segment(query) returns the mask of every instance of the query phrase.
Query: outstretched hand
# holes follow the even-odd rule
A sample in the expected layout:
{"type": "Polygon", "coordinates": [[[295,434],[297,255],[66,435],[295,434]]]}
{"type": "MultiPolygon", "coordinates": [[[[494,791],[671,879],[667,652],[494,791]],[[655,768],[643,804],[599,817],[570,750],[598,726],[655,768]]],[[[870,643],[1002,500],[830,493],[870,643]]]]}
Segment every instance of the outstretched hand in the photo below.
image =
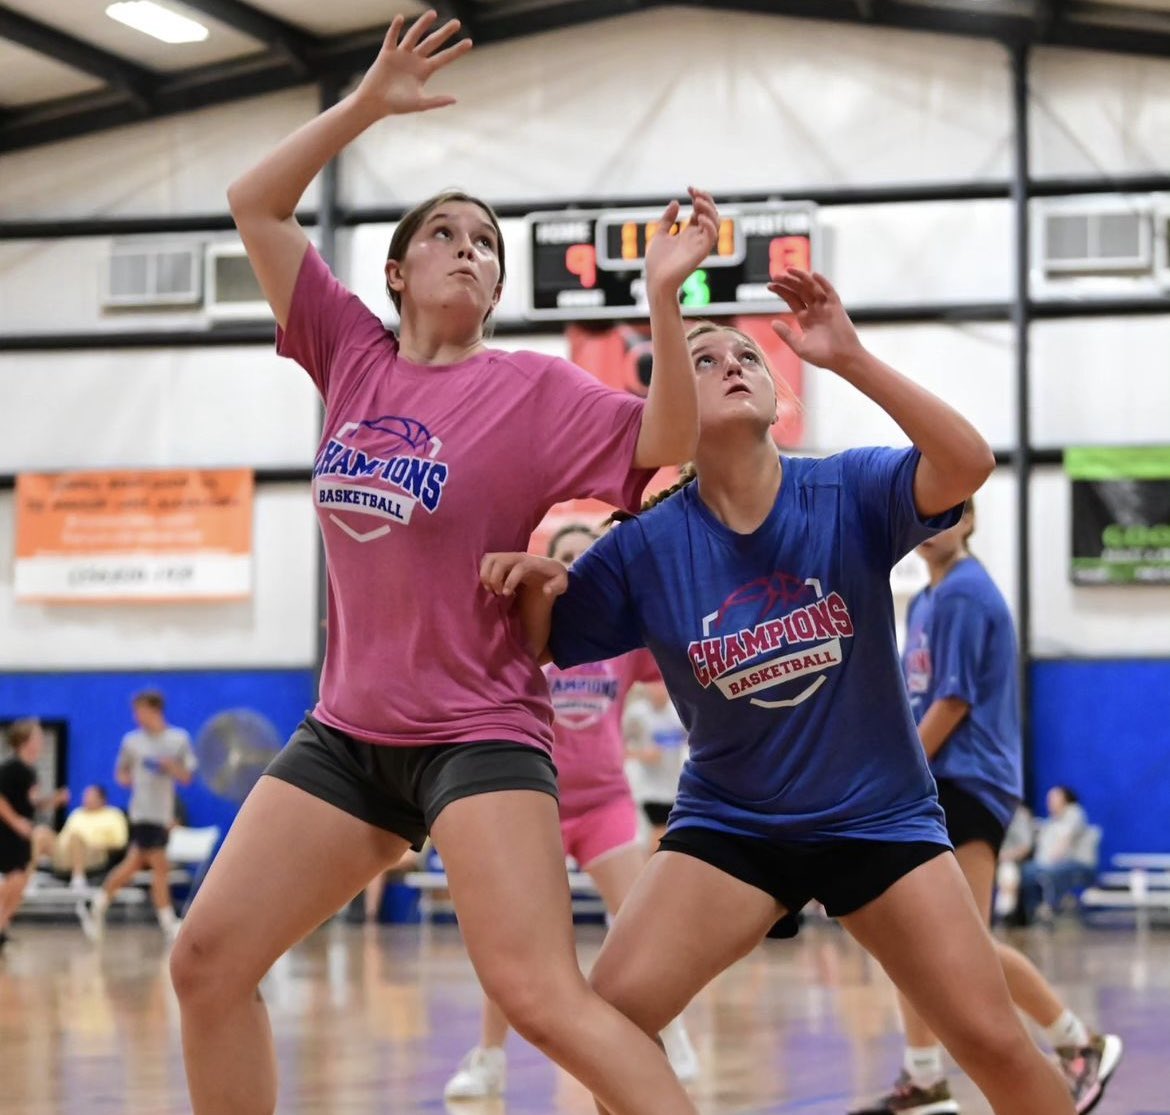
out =
{"type": "Polygon", "coordinates": [[[719,226],[719,213],[710,193],[690,187],[688,191],[693,205],[692,215],[677,233],[671,233],[680,212],[680,204],[675,200],[668,204],[646,249],[645,262],[647,284],[674,294],[701,263],[712,253],[717,239],[719,226]]]}
{"type": "Polygon", "coordinates": [[[568,570],[560,562],[552,559],[519,552],[506,552],[486,554],[481,562],[480,577],[482,585],[495,595],[512,596],[522,586],[538,588],[550,598],[562,595],[568,587],[568,570]]]}
{"type": "Polygon", "coordinates": [[[859,352],[862,347],[855,328],[832,284],[822,274],[792,268],[773,278],[768,289],[786,301],[795,319],[794,324],[778,318],[771,323],[773,329],[795,354],[808,363],[833,370],[859,352]]]}
{"type": "Polygon", "coordinates": [[[471,50],[471,39],[463,39],[451,46],[441,49],[460,29],[460,22],[453,19],[427,34],[438,18],[435,10],[429,10],[417,18],[404,35],[405,18],[400,15],[393,19],[378,56],[359,84],[355,95],[378,109],[379,115],[394,115],[425,111],[454,104],[457,98],[447,95],[426,96],[424,86],[434,73],[471,50]]]}

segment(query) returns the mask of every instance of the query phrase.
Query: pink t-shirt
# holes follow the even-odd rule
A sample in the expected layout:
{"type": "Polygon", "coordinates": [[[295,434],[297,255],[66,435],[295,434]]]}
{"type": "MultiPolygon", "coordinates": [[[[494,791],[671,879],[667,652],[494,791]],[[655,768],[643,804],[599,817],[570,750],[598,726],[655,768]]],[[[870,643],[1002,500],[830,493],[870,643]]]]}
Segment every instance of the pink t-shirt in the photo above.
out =
{"type": "Polygon", "coordinates": [[[500,739],[551,747],[551,710],[544,677],[525,647],[520,626],[507,601],[490,595],[477,581],[481,557],[489,551],[521,551],[551,504],[587,495],[624,507],[635,507],[652,472],[631,467],[643,412],[639,399],[607,388],[576,366],[544,354],[487,350],[457,364],[425,366],[401,358],[395,335],[333,276],[315,249],[308,248],[297,279],[287,329],[277,331],[277,350],[306,368],[326,401],[324,428],[314,467],[313,495],[324,539],[328,571],[327,648],[316,716],[328,725],[370,742],[402,746],[500,739]]]}
{"type": "Polygon", "coordinates": [[[563,670],[551,665],[544,667],[553,705],[555,742],[552,755],[557,768],[561,816],[574,816],[630,794],[630,788],[624,772],[625,746],[622,730],[622,716],[627,694],[634,683],[662,679],[653,657],[646,651],[636,651],[608,661],[580,665],[563,670]]]}

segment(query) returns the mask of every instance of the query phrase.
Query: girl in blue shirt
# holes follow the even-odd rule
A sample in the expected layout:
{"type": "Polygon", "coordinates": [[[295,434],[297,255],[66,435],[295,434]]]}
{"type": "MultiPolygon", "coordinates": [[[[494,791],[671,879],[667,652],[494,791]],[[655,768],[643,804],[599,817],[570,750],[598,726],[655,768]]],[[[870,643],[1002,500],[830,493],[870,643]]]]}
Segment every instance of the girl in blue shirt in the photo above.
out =
{"type": "MultiPolygon", "coordinates": [[[[985,922],[990,918],[997,859],[1008,825],[1022,795],[1021,746],[1017,683],[1017,648],[1013,622],[1007,603],[981,562],[970,553],[969,540],[975,528],[974,504],[969,499],[959,524],[921,543],[917,550],[929,568],[930,582],[909,604],[903,665],[906,688],[923,749],[935,778],[951,844],[985,922]]],[[[1114,1034],[1094,1034],[1063,1002],[1028,958],[1004,942],[994,942],[1015,1003],[1044,1031],[1057,1053],[1078,1113],[1088,1113],[1099,1101],[1122,1054],[1122,1041],[1114,1034]]],[[[924,1106],[926,1096],[957,1110],[945,1080],[941,1046],[908,1002],[900,1000],[906,1042],[903,1071],[892,1092],[873,1105],[856,1110],[852,1115],[877,1115],[924,1106]]]]}
{"type": "Polygon", "coordinates": [[[521,588],[520,609],[533,649],[565,667],[647,646],[655,654],[692,747],[666,836],[617,918],[591,976],[594,986],[647,1033],[657,1033],[715,976],[753,949],[776,922],[816,898],[873,954],[990,1100],[997,1115],[1072,1115],[1071,1099],[1058,1073],[1029,1040],[1013,1007],[993,946],[949,845],[934,786],[903,690],[888,580],[893,563],[928,536],[957,522],[962,504],[994,468],[992,452],[977,431],[950,407],[865,351],[833,287],[820,275],[791,269],[771,285],[795,313],[793,324],[777,319],[772,328],[803,360],[834,371],[880,405],[913,441],[909,450],[860,449],[819,460],[778,455],[769,433],[779,409],[796,405],[778,394],[763,354],[749,338],[729,328],[702,324],[688,335],[701,411],[695,482],[605,536],[566,574],[561,567],[522,553],[486,555],[480,572],[485,586],[507,595],[521,588]]]}

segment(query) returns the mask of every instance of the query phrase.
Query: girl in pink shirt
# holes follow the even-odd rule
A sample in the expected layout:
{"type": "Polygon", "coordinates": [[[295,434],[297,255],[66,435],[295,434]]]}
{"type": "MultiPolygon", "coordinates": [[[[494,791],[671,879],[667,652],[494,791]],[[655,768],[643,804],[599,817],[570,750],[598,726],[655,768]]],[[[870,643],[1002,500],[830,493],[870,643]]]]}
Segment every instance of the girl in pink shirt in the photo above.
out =
{"type": "Polygon", "coordinates": [[[384,116],[441,108],[454,98],[426,94],[428,77],[472,47],[430,11],[406,30],[396,17],[378,57],[355,91],[287,139],[229,189],[229,202],[252,265],[278,322],[278,349],[305,367],[325,401],[324,428],[312,487],[328,565],[328,643],[318,703],[248,798],[195,901],[175,945],[170,969],[180,1004],[188,1084],[196,1115],[267,1115],[275,1110],[277,1085],[273,1040],[257,985],[276,960],[430,832],[445,865],[466,945],[484,988],[520,1032],[621,1115],[691,1115],[694,1109],[655,1043],[590,990],[577,967],[558,819],[548,689],[509,607],[478,586],[482,553],[521,549],[551,504],[582,495],[634,507],[653,469],[688,459],[698,438],[695,387],[681,328],[678,288],[714,245],[718,217],[710,197],[693,190],[694,219],[672,236],[678,205],[672,202],[646,255],[648,299],[654,331],[679,337],[661,351],[646,402],[610,390],[565,360],[487,348],[483,332],[505,280],[504,242],[494,212],[469,195],[448,192],[419,206],[398,224],[385,268],[388,292],[402,314],[396,336],[332,275],[292,215],[309,182],[344,146],[384,116]]]}
{"type": "MultiPolygon", "coordinates": [[[[639,841],[637,808],[624,770],[625,748],[621,716],[630,690],[636,683],[660,681],[661,675],[652,656],[645,650],[614,659],[561,670],[551,664],[545,668],[554,709],[554,757],[560,794],[561,835],[564,850],[593,881],[610,916],[615,915],[646,862],[646,852],[639,841]]],[[[510,1026],[501,1008],[487,998],[484,1005],[481,1043],[468,1054],[443,1090],[447,1100],[492,1098],[503,1094],[506,1080],[505,1040],[510,1026]]],[[[680,1017],[664,1028],[661,1037],[670,1062],[680,1080],[689,1081],[697,1075],[698,1061],[680,1017]]],[[[592,527],[571,523],[554,534],[548,546],[549,557],[567,567],[598,538],[592,527]]]]}

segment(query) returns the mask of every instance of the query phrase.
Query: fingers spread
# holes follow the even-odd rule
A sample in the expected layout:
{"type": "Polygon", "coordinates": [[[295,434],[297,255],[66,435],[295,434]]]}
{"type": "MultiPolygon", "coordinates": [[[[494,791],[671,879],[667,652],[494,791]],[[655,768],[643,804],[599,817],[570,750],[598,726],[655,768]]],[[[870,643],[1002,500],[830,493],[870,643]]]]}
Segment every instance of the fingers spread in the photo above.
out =
{"type": "Polygon", "coordinates": [[[459,20],[451,19],[423,39],[419,45],[417,52],[425,57],[432,54],[441,46],[457,33],[461,25],[459,20]]]}
{"type": "Polygon", "coordinates": [[[660,220],[658,228],[655,233],[655,236],[669,235],[679,213],[680,207],[678,200],[672,200],[666,207],[660,220]]]}
{"type": "Polygon", "coordinates": [[[432,9],[425,12],[416,19],[403,37],[401,43],[403,48],[412,51],[417,47],[423,36],[438,17],[436,12],[432,9]]]}
{"type": "Polygon", "coordinates": [[[472,49],[473,43],[471,39],[462,39],[451,46],[433,55],[430,59],[430,72],[433,72],[462,56],[472,49]]]}
{"type": "Polygon", "coordinates": [[[385,37],[382,49],[393,50],[397,48],[401,32],[404,25],[404,17],[400,15],[396,15],[393,19],[385,37]]]}
{"type": "Polygon", "coordinates": [[[779,281],[774,281],[767,287],[770,291],[783,299],[794,311],[799,312],[807,309],[807,304],[798,287],[779,281]]]}

